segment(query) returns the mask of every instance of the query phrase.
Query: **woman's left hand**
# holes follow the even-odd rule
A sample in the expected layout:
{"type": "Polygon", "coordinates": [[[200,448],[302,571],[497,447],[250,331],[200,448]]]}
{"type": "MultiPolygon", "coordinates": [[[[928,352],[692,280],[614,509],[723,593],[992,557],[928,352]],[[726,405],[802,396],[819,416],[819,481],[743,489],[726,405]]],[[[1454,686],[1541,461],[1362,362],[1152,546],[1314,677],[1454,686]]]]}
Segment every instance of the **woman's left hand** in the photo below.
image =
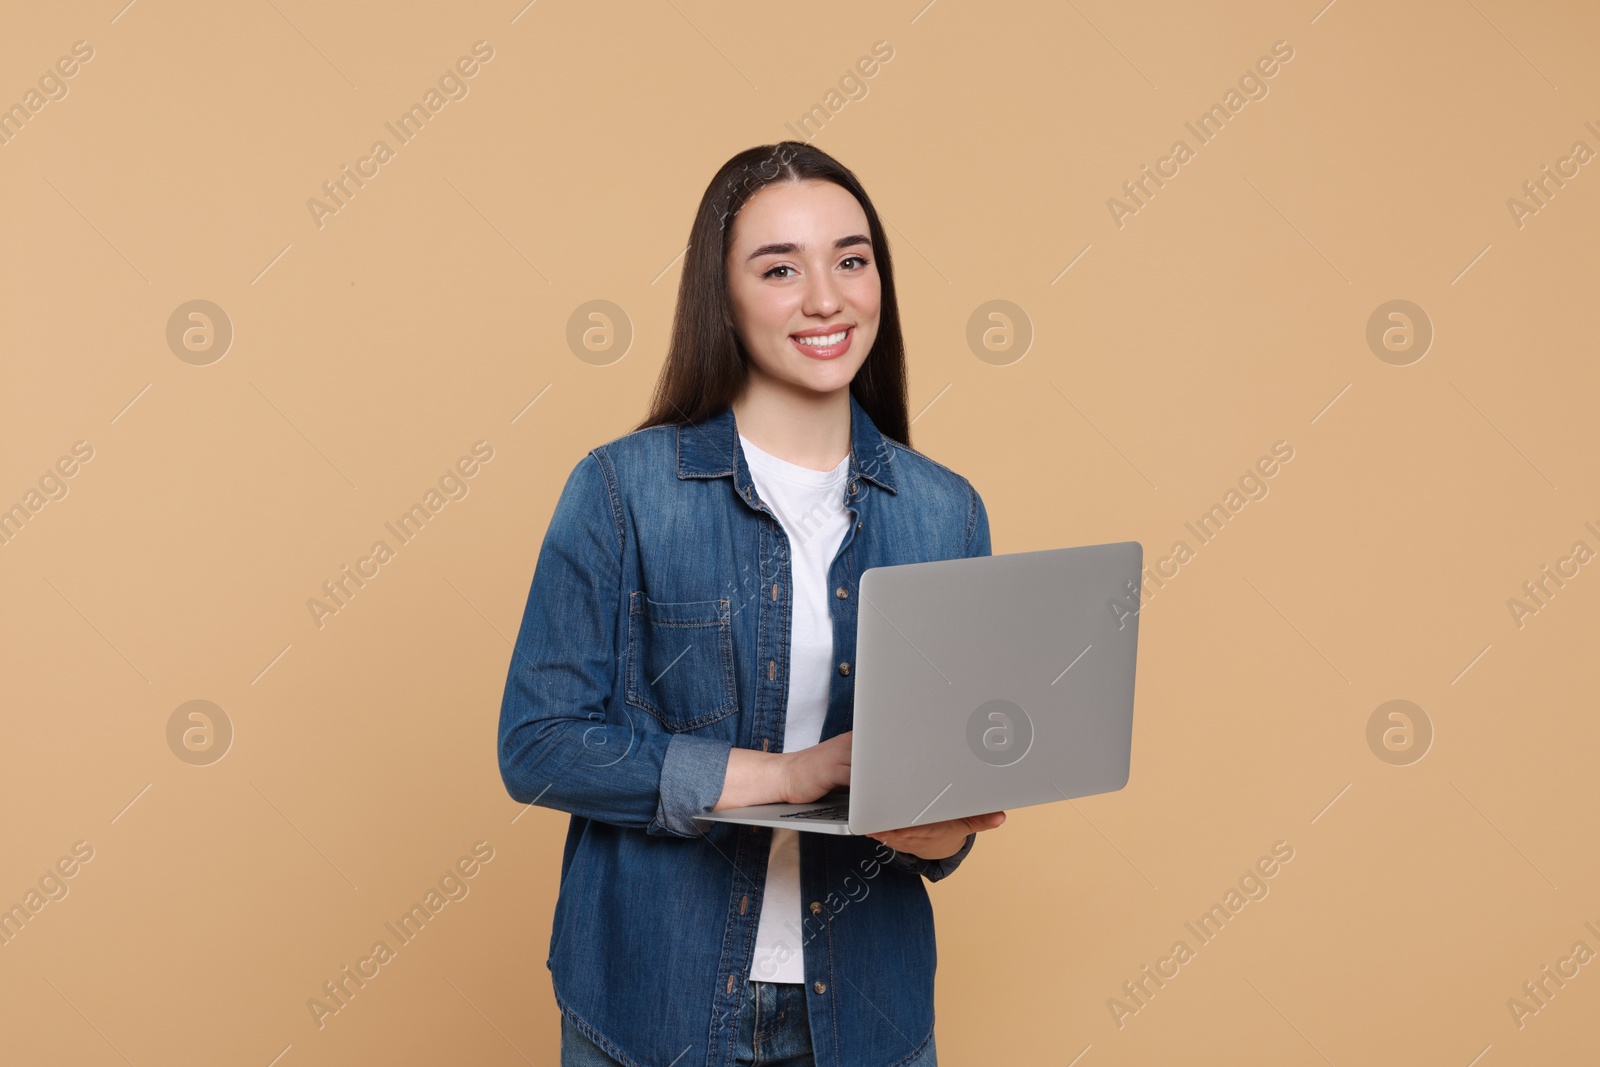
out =
{"type": "Polygon", "coordinates": [[[939,860],[953,855],[961,849],[969,833],[997,828],[1005,821],[1006,816],[1004,811],[879,832],[866,835],[887,845],[897,851],[928,860],[939,860]]]}

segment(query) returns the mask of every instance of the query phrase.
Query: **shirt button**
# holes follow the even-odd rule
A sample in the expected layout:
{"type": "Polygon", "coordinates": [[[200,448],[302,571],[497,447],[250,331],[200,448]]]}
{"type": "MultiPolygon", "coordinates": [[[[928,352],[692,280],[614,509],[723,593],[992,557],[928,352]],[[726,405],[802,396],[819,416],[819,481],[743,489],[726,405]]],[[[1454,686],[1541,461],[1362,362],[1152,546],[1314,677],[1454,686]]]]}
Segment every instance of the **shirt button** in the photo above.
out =
{"type": "Polygon", "coordinates": [[[836,597],[842,600],[848,598],[849,593],[846,587],[841,586],[841,587],[836,588],[835,593],[836,597]]]}
{"type": "Polygon", "coordinates": [[[826,992],[827,985],[819,980],[813,984],[814,991],[818,994],[822,994],[826,992]]]}
{"type": "Polygon", "coordinates": [[[852,480],[849,484],[849,491],[852,495],[857,492],[858,486],[857,482],[852,480]]]}
{"type": "Polygon", "coordinates": [[[839,673],[844,676],[848,676],[850,673],[850,664],[847,662],[841,662],[838,667],[839,673]]]}
{"type": "Polygon", "coordinates": [[[820,901],[812,901],[809,906],[811,913],[815,915],[822,913],[823,907],[820,901]]]}
{"type": "Polygon", "coordinates": [[[862,524],[859,520],[856,524],[856,529],[858,530],[862,528],[862,524]]]}

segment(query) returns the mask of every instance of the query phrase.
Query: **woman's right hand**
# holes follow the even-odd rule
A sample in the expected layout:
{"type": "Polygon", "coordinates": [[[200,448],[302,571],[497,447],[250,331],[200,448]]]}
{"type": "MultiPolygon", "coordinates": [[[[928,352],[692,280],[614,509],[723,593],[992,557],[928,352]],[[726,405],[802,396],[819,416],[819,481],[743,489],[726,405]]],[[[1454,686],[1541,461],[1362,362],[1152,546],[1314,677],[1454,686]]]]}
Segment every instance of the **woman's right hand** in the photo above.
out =
{"type": "Polygon", "coordinates": [[[846,731],[815,745],[790,753],[782,753],[781,794],[780,803],[809,803],[838,788],[849,786],[850,777],[852,731],[846,731]]]}

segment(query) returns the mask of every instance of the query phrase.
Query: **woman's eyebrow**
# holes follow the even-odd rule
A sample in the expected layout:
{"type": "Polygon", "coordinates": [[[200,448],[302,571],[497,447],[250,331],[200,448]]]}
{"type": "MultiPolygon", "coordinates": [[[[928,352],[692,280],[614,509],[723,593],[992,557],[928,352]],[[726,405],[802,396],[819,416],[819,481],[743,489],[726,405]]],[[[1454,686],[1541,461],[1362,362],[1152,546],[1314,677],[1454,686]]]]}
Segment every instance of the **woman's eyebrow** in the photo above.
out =
{"type": "MultiPolygon", "coordinates": [[[[755,249],[747,258],[752,259],[767,255],[786,255],[804,251],[805,247],[802,243],[790,242],[782,242],[763,245],[755,249]]],[[[870,250],[871,244],[870,238],[862,233],[838,238],[833,244],[834,251],[853,246],[866,245],[870,250]]]]}

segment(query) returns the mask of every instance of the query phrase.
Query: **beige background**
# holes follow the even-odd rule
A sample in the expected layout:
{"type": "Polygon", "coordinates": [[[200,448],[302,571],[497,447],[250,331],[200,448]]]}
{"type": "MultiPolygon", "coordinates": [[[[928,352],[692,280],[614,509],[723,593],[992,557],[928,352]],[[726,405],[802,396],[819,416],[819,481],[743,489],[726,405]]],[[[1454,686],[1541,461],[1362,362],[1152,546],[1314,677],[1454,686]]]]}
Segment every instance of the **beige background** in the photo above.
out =
{"type": "Polygon", "coordinates": [[[1520,227],[1506,202],[1581,142],[1600,151],[1599,14],[1583,3],[996,5],[919,1],[772,9],[702,2],[324,6],[295,0],[234,4],[14,5],[0,39],[0,103],[19,102],[78,40],[94,54],[0,151],[4,387],[0,395],[0,507],[21,503],[77,441],[94,453],[0,550],[4,652],[0,904],[19,902],[78,841],[94,854],[0,951],[0,1059],[25,1064],[556,1063],[559,1025],[544,964],[566,815],[511,802],[494,762],[498,705],[538,546],[563,478],[583,452],[637,422],[660,365],[692,210],[717,165],[741,148],[782,139],[813,105],[844,104],[808,136],[858,173],[890,226],[907,329],[915,447],[971,477],[989,505],[996,553],[1136,538],[1153,564],[1182,538],[1196,553],[1144,608],[1132,779],[1120,793],[1016,811],[933,896],[939,923],[938,1037],[942,1063],[1558,1064],[1600,1058],[1600,962],[1591,961],[1519,1026],[1506,1002],[1582,943],[1600,953],[1594,695],[1600,567],[1590,562],[1519,629],[1506,602],[1581,542],[1600,550],[1594,302],[1600,175],[1592,161],[1520,227]],[[480,840],[494,850],[458,899],[319,1030],[306,1004],[480,840]],[[494,457],[344,608],[317,627],[306,602],[357,559],[478,440],[494,457]],[[494,52],[453,100],[320,228],[307,205],[480,40],[494,52]],[[235,732],[221,761],[191,766],[168,747],[168,721],[191,699],[217,704],[235,732]],[[196,298],[219,305],[235,333],[223,358],[193,366],[168,347],[168,319],[196,298]],[[1392,766],[1367,741],[1374,709],[1395,698],[1416,703],[1435,734],[1422,760],[1392,766]],[[1209,945],[1185,930],[1281,840],[1294,855],[1209,945]],[[1281,440],[1294,454],[1209,545],[1185,530],[1281,440]],[[1185,130],[1281,40],[1294,52],[1209,145],[1185,130]],[[1397,298],[1420,306],[1436,336],[1385,362],[1366,343],[1368,319],[1397,298]],[[1120,228],[1107,203],[1182,137],[1196,155],[1120,228]],[[1107,1003],[1183,938],[1195,957],[1119,1028],[1107,1003]],[[1016,304],[1032,344],[974,352],[967,333],[993,299],[1016,304]],[[610,349],[573,348],[568,322],[596,299],[620,308],[610,349]],[[894,52],[869,78],[845,77],[879,40],[894,52]]]}

